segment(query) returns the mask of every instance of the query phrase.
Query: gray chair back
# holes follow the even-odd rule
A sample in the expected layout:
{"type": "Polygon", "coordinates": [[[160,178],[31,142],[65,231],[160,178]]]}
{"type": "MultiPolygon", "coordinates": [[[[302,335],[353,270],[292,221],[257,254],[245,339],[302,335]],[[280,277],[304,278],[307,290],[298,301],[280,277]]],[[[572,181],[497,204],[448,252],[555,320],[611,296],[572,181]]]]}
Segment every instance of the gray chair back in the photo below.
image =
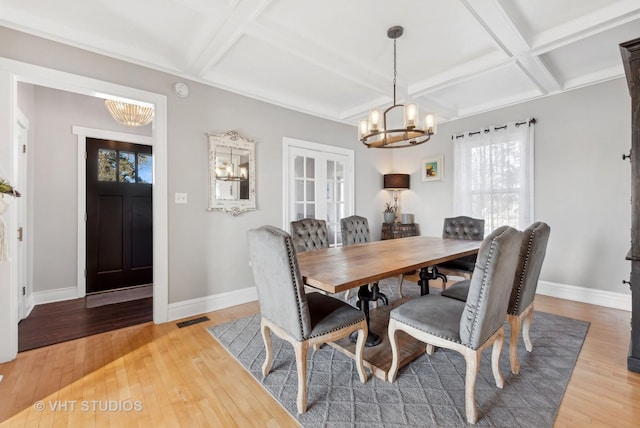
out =
{"type": "Polygon", "coordinates": [[[473,276],[470,281],[469,292],[463,313],[460,320],[460,337],[463,344],[475,350],[503,325],[505,316],[509,302],[514,276],[518,261],[518,255],[523,233],[505,225],[496,229],[484,239],[480,247],[473,276]]]}
{"type": "Polygon", "coordinates": [[[370,242],[370,232],[367,218],[355,215],[340,219],[342,242],[343,245],[349,245],[370,242]]]}
{"type": "Polygon", "coordinates": [[[325,221],[311,218],[306,218],[304,219],[290,222],[290,231],[296,251],[299,252],[305,252],[329,247],[328,229],[325,221]]]}
{"type": "Polygon", "coordinates": [[[482,240],[484,237],[484,219],[477,219],[466,216],[457,216],[459,217],[444,218],[442,238],[468,240],[482,240]]]}
{"type": "Polygon", "coordinates": [[[543,222],[536,222],[523,231],[523,237],[520,249],[518,265],[516,271],[508,310],[508,314],[515,315],[520,315],[533,301],[536,292],[539,276],[546,252],[547,245],[550,233],[550,229],[549,225],[543,222]]]}
{"type": "Polygon", "coordinates": [[[298,341],[307,339],[311,331],[311,325],[306,295],[291,237],[287,232],[272,226],[263,226],[247,232],[250,260],[258,296],[261,315],[269,320],[284,330],[298,341]]]}

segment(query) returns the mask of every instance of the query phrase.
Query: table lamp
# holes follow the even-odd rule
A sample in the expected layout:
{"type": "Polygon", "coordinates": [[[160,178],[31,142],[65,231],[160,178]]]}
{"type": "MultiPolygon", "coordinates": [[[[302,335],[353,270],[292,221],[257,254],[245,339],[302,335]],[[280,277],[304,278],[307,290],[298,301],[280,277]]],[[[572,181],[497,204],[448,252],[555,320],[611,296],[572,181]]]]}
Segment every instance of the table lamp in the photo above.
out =
{"type": "Polygon", "coordinates": [[[387,190],[393,190],[394,208],[394,212],[397,217],[398,207],[398,196],[400,190],[405,190],[410,188],[410,174],[384,174],[383,179],[383,188],[387,190]]]}

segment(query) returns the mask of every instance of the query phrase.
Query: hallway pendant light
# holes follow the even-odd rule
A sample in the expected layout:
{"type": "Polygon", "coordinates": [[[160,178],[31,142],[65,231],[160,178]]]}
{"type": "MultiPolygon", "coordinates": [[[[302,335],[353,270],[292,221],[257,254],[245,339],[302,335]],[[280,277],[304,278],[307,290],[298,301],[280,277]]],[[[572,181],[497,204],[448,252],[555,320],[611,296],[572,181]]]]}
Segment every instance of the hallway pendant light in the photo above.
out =
{"type": "Polygon", "coordinates": [[[390,148],[411,147],[429,141],[430,137],[436,133],[436,118],[434,113],[427,113],[424,118],[422,126],[420,126],[420,118],[417,104],[397,104],[396,97],[397,64],[396,49],[396,41],[403,33],[403,26],[395,26],[388,29],[387,36],[394,41],[394,68],[393,91],[393,105],[385,110],[382,114],[376,109],[371,111],[368,118],[360,121],[358,125],[359,140],[369,148],[390,148]],[[394,109],[403,109],[404,119],[404,124],[395,123],[387,118],[394,109]]]}
{"type": "Polygon", "coordinates": [[[120,101],[107,99],[105,101],[105,105],[110,114],[115,120],[123,125],[131,127],[140,127],[146,125],[152,121],[154,116],[154,111],[153,107],[127,103],[120,101]]]}

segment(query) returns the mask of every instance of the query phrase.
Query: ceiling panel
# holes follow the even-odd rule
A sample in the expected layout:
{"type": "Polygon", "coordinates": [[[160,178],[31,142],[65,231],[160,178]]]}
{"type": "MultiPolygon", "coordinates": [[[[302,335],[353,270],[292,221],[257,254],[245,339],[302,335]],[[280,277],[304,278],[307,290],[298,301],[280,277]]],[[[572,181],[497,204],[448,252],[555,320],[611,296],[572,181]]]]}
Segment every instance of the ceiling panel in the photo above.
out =
{"type": "Polygon", "coordinates": [[[307,104],[309,100],[326,110],[329,105],[336,115],[341,111],[350,107],[355,99],[358,103],[371,101],[372,92],[350,80],[328,73],[325,69],[253,37],[242,36],[232,48],[218,63],[214,71],[206,78],[245,87],[252,86],[271,92],[277,93],[284,105],[298,106],[307,104]]]}
{"type": "Polygon", "coordinates": [[[470,111],[486,110],[502,103],[509,103],[515,101],[515,97],[522,96],[529,97],[541,95],[539,90],[514,62],[513,63],[459,83],[445,87],[428,95],[444,104],[454,106],[463,114],[470,111]]]}
{"type": "MultiPolygon", "coordinates": [[[[584,76],[592,75],[596,73],[608,71],[614,72],[617,67],[617,73],[614,77],[623,73],[619,44],[640,36],[640,20],[636,20],[609,31],[599,33],[595,35],[564,46],[542,55],[541,58],[556,75],[560,77],[562,86],[568,89],[573,86],[571,82],[584,76]]],[[[608,78],[604,74],[603,79],[608,78]]]]}

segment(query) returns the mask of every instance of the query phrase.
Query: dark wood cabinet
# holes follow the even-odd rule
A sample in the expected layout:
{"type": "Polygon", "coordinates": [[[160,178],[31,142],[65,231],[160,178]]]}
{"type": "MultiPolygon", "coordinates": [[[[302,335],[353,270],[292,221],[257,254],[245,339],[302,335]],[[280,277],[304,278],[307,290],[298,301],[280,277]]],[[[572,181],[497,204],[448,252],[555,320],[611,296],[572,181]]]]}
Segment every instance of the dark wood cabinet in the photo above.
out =
{"type": "Polygon", "coordinates": [[[381,238],[382,240],[408,237],[417,236],[417,224],[387,223],[383,223],[382,228],[381,238]]]}
{"type": "Polygon", "coordinates": [[[631,143],[631,149],[629,155],[624,154],[623,159],[629,159],[631,167],[631,247],[626,258],[631,261],[631,273],[630,282],[632,304],[630,348],[627,363],[629,371],[640,372],[640,38],[620,44],[620,48],[627,81],[632,102],[631,117],[632,134],[631,143]]]}

